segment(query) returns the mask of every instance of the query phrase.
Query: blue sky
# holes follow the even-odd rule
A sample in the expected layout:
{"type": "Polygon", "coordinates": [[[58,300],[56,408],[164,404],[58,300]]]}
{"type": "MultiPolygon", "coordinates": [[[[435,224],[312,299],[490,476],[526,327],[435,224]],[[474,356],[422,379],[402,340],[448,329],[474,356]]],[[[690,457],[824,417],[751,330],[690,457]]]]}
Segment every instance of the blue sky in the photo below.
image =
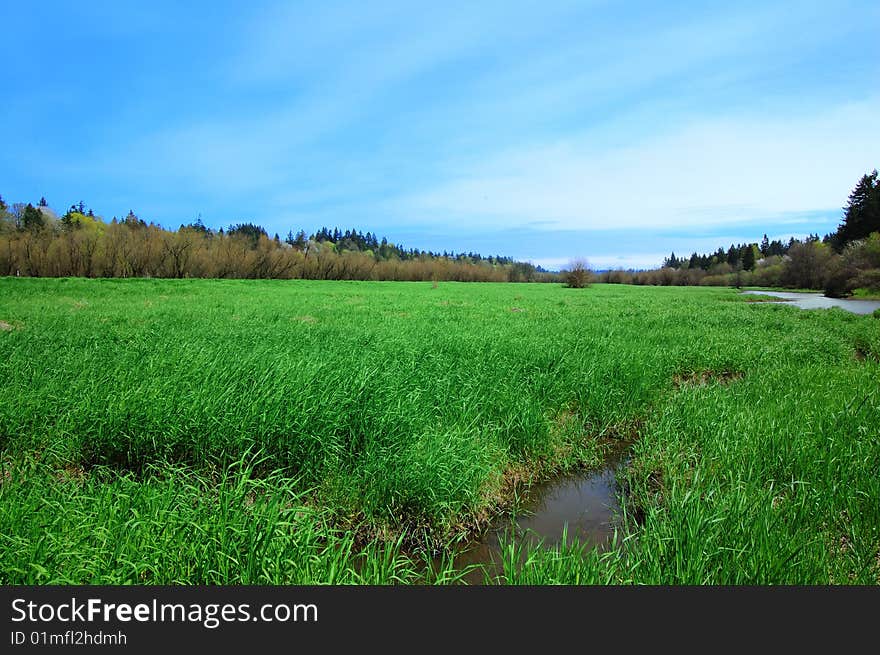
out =
{"type": "Polygon", "coordinates": [[[8,201],[35,201],[44,196],[61,211],[79,199],[107,218],[133,211],[171,228],[200,217],[213,228],[253,220],[273,232],[336,226],[375,231],[409,247],[502,253],[554,268],[584,256],[595,266],[654,267],[672,250],[680,254],[738,242],[834,230],[849,192],[862,174],[880,165],[880,3],[874,2],[544,2],[163,2],[3,3],[1,10],[0,194],[8,201]]]}

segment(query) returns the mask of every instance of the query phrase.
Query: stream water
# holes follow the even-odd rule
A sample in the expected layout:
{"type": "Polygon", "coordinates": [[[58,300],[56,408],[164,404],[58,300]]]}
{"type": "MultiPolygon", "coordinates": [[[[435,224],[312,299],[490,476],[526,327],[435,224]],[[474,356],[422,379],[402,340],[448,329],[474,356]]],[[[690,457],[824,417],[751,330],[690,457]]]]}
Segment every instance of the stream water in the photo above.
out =
{"type": "Polygon", "coordinates": [[[620,509],[617,492],[616,473],[629,449],[621,446],[611,454],[600,469],[563,476],[530,488],[514,518],[499,519],[478,537],[457,551],[454,556],[455,567],[459,569],[474,565],[480,565],[465,577],[464,581],[472,585],[485,583],[484,569],[493,578],[501,574],[502,540],[512,538],[524,545],[536,545],[542,542],[544,547],[551,547],[561,543],[565,534],[568,543],[577,542],[584,545],[601,548],[609,541],[618,523],[620,509]]]}
{"type": "MultiPolygon", "coordinates": [[[[778,301],[796,306],[802,309],[825,309],[833,307],[837,307],[853,313],[863,315],[870,314],[880,308],[880,301],[830,298],[818,293],[803,293],[749,290],[742,293],[748,295],[760,295],[776,297],[782,299],[778,301]]],[[[770,305],[777,303],[768,301],[770,305]]]]}
{"type": "MultiPolygon", "coordinates": [[[[502,574],[502,542],[508,542],[512,539],[523,545],[556,546],[565,538],[571,543],[576,542],[589,547],[604,548],[618,526],[620,510],[616,475],[628,452],[628,444],[622,444],[610,454],[601,468],[591,471],[562,476],[545,483],[531,487],[513,518],[508,516],[497,520],[479,536],[455,551],[453,559],[456,570],[474,566],[473,570],[465,576],[464,581],[470,584],[484,584],[486,572],[492,579],[502,574]]],[[[749,290],[742,293],[772,296],[802,309],[815,309],[837,307],[858,314],[869,314],[880,308],[880,301],[828,298],[818,293],[805,293],[754,291],[749,290]]]]}

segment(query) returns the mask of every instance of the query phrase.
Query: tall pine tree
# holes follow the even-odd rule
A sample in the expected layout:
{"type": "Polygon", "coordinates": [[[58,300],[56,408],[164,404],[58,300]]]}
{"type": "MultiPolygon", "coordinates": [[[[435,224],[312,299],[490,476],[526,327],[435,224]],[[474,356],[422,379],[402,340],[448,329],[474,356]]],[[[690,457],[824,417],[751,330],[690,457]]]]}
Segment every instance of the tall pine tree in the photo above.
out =
{"type": "Polygon", "coordinates": [[[839,251],[850,242],[864,238],[873,232],[880,232],[880,181],[878,181],[878,172],[876,168],[872,173],[863,175],[849,196],[843,219],[831,241],[833,247],[839,251]]]}

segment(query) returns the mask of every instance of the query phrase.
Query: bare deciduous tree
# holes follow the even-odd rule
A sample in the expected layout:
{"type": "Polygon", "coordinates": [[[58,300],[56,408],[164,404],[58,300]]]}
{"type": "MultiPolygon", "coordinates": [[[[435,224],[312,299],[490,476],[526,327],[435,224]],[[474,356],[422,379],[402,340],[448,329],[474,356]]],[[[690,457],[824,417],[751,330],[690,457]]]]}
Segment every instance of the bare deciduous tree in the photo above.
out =
{"type": "Polygon", "coordinates": [[[582,258],[578,258],[571,261],[568,266],[563,272],[563,278],[567,287],[571,288],[583,288],[590,285],[592,275],[590,269],[588,262],[582,258]]]}

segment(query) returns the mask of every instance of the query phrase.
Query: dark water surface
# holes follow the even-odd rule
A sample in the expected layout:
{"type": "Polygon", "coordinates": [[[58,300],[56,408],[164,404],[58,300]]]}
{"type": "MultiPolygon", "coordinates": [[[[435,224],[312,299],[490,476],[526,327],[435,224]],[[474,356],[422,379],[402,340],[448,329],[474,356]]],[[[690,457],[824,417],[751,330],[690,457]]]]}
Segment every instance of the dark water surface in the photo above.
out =
{"type": "Polygon", "coordinates": [[[536,545],[541,542],[549,548],[561,543],[565,534],[568,543],[577,542],[584,545],[602,548],[609,542],[618,523],[620,510],[617,494],[616,470],[623,464],[627,448],[621,446],[609,456],[602,468],[588,472],[566,475],[530,488],[524,501],[519,507],[515,518],[500,519],[479,537],[457,551],[454,557],[455,566],[460,569],[473,565],[481,565],[463,579],[470,584],[482,584],[486,581],[483,569],[493,578],[501,574],[501,541],[506,535],[525,545],[536,545]]]}
{"type": "Polygon", "coordinates": [[[749,290],[742,293],[748,295],[762,295],[780,298],[782,302],[804,309],[825,309],[833,307],[837,307],[853,313],[863,315],[870,314],[880,308],[880,301],[829,298],[819,293],[803,293],[749,290]]]}

